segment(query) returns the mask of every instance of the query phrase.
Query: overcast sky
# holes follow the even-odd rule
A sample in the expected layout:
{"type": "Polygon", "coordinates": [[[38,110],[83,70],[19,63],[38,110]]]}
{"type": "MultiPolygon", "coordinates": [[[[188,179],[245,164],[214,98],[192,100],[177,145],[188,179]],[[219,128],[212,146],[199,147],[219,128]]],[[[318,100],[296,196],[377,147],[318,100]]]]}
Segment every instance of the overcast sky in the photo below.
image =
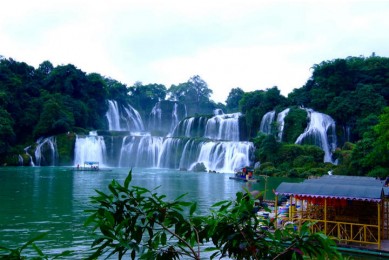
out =
{"type": "Polygon", "coordinates": [[[171,85],[185,82],[194,75],[199,75],[213,91],[212,99],[217,102],[224,102],[232,88],[239,87],[247,92],[277,86],[285,96],[295,88],[300,88],[312,74],[311,67],[323,61],[352,56],[370,56],[374,51],[378,56],[389,57],[389,1],[328,1],[281,1],[269,0],[265,1],[199,0],[194,1],[150,0],[75,0],[14,0],[0,2],[0,55],[30,64],[35,67],[47,59],[55,65],[71,64],[88,73],[95,72],[117,80],[129,86],[140,80],[143,84],[155,83],[164,84],[168,89],[171,85]]]}

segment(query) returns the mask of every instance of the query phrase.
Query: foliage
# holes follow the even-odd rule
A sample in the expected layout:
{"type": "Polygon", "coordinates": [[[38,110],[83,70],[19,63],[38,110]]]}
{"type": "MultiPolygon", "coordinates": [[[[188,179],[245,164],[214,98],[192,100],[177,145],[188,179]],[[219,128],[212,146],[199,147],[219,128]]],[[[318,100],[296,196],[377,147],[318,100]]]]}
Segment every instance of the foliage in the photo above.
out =
{"type": "Polygon", "coordinates": [[[387,106],[381,115],[380,115],[378,123],[365,132],[363,138],[354,144],[352,143],[347,143],[340,149],[336,151],[339,162],[338,166],[334,171],[335,174],[353,175],[359,175],[363,176],[366,175],[383,178],[388,176],[389,170],[388,144],[389,142],[388,132],[389,126],[389,109],[387,106]]]}
{"type": "Polygon", "coordinates": [[[44,103],[42,112],[40,118],[36,127],[34,133],[35,138],[38,138],[42,136],[47,136],[54,135],[66,132],[72,130],[74,123],[74,117],[72,113],[62,104],[61,96],[57,95],[52,97],[44,103]]]}
{"type": "Polygon", "coordinates": [[[210,96],[213,92],[206,83],[200,76],[196,75],[192,77],[186,82],[171,86],[168,91],[171,100],[178,101],[187,105],[188,114],[189,116],[199,114],[212,114],[213,110],[217,107],[215,103],[210,100],[210,96]]]}
{"type": "Polygon", "coordinates": [[[307,113],[305,110],[297,108],[291,108],[290,110],[284,119],[284,129],[282,139],[283,142],[290,143],[294,143],[297,139],[300,134],[302,134],[307,126],[307,113]]]}
{"type": "Polygon", "coordinates": [[[239,102],[242,98],[244,94],[244,92],[241,88],[237,87],[232,89],[231,90],[227,98],[226,103],[227,112],[231,113],[240,111],[239,110],[239,102]]]}
{"type": "Polygon", "coordinates": [[[388,155],[389,151],[388,145],[389,141],[389,107],[386,107],[383,114],[380,115],[378,123],[364,134],[364,138],[354,144],[345,145],[339,152],[338,150],[340,163],[339,167],[334,171],[347,175],[366,175],[383,178],[389,175],[389,159],[388,155]]]}
{"type": "Polygon", "coordinates": [[[313,145],[302,145],[282,143],[277,142],[275,137],[272,135],[266,135],[262,134],[253,139],[254,144],[256,148],[255,154],[256,160],[261,162],[261,166],[258,174],[262,174],[270,176],[279,176],[298,177],[303,178],[312,175],[321,175],[326,173],[329,169],[323,162],[324,153],[322,149],[313,145]]]}
{"type": "Polygon", "coordinates": [[[2,154],[7,153],[10,148],[10,145],[15,137],[15,134],[13,130],[13,124],[14,124],[13,120],[10,115],[7,111],[1,108],[0,109],[0,154],[2,154]]]}
{"type": "Polygon", "coordinates": [[[59,160],[58,164],[61,166],[71,165],[73,163],[74,157],[74,150],[76,135],[73,133],[67,133],[65,134],[61,134],[56,136],[56,142],[58,149],[58,156],[59,160]]]}
{"type": "Polygon", "coordinates": [[[302,88],[296,89],[287,96],[291,104],[309,107],[330,115],[334,118],[339,126],[352,128],[351,141],[360,140],[368,129],[362,121],[369,115],[378,116],[389,101],[389,60],[388,58],[380,57],[374,55],[370,57],[349,57],[345,59],[336,59],[329,61],[324,61],[313,66],[313,72],[311,77],[302,88]]]}
{"type": "MultiPolygon", "coordinates": [[[[367,163],[371,165],[375,168],[378,167],[386,169],[386,176],[389,172],[389,107],[386,107],[383,114],[380,115],[378,124],[374,126],[373,131],[377,137],[373,144],[373,148],[371,152],[367,155],[367,163]]],[[[378,177],[384,177],[383,175],[378,177]]]]}
{"type": "Polygon", "coordinates": [[[181,256],[191,256],[197,259],[199,258],[199,252],[195,245],[200,243],[199,236],[199,231],[197,227],[198,219],[192,215],[196,208],[196,203],[190,203],[181,201],[179,197],[172,202],[165,201],[165,195],[158,195],[155,191],[151,191],[141,187],[133,186],[129,187],[132,177],[131,171],[122,185],[113,180],[109,186],[110,194],[106,194],[97,190],[98,196],[92,197],[92,203],[96,205],[96,209],[87,211],[93,214],[86,220],[86,224],[94,224],[94,227],[100,231],[93,243],[94,254],[89,258],[94,259],[100,256],[105,255],[109,256],[117,254],[121,260],[128,251],[132,259],[139,257],[145,259],[177,259],[181,256]],[[189,219],[184,217],[184,209],[189,207],[189,219]]]}
{"type": "Polygon", "coordinates": [[[130,102],[135,108],[140,110],[141,117],[147,119],[147,117],[156,103],[160,101],[165,100],[167,94],[167,90],[165,86],[161,84],[150,84],[144,85],[140,82],[136,82],[134,85],[128,88],[129,98],[130,102]]]}
{"type": "Polygon", "coordinates": [[[9,115],[12,121],[7,122],[7,126],[12,127],[12,138],[5,139],[8,146],[14,146],[30,144],[39,137],[62,133],[73,130],[77,128],[92,129],[104,128],[106,124],[105,114],[107,110],[106,100],[108,96],[107,87],[103,77],[96,73],[86,74],[72,65],[63,65],[54,67],[49,61],[45,61],[36,69],[24,63],[9,59],[0,59],[0,98],[1,102],[0,109],[5,110],[9,115]]]}
{"type": "Polygon", "coordinates": [[[185,256],[189,258],[200,259],[202,253],[199,246],[206,242],[213,244],[204,251],[212,253],[210,259],[227,256],[237,259],[302,259],[306,257],[323,259],[327,257],[332,259],[341,258],[340,254],[335,250],[335,242],[321,233],[310,233],[309,224],[304,224],[298,232],[291,226],[284,229],[276,229],[273,233],[268,230],[273,227],[272,221],[260,219],[256,214],[260,208],[255,202],[255,198],[249,193],[237,192],[235,201],[222,201],[215,203],[212,207],[210,215],[202,217],[194,214],[196,210],[196,203],[192,203],[181,201],[182,195],[171,202],[167,202],[164,195],[158,195],[155,191],[151,191],[144,188],[130,185],[132,177],[131,171],[122,185],[113,180],[109,186],[110,195],[97,190],[98,196],[92,197],[92,203],[97,206],[87,212],[92,213],[86,222],[87,226],[92,224],[97,231],[92,247],[93,254],[88,258],[93,259],[103,256],[107,258],[117,254],[118,259],[130,257],[134,259],[178,259],[185,256]]]}
{"type": "Polygon", "coordinates": [[[249,137],[254,137],[258,132],[262,117],[266,112],[282,107],[286,104],[286,98],[280,94],[280,90],[276,87],[271,88],[266,90],[267,91],[259,90],[245,93],[239,102],[239,106],[242,112],[246,117],[246,124],[248,129],[248,133],[249,137]]]}

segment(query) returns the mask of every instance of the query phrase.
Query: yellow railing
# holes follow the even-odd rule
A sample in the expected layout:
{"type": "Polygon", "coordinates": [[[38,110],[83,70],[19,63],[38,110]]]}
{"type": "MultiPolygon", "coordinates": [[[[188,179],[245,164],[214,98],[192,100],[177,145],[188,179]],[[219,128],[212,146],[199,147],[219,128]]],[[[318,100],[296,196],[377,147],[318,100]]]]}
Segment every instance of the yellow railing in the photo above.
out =
{"type": "Polygon", "coordinates": [[[370,244],[374,244],[379,245],[380,239],[378,235],[379,231],[379,226],[377,225],[352,223],[332,221],[316,220],[311,219],[293,218],[293,222],[298,225],[302,224],[304,222],[308,221],[312,223],[311,230],[313,232],[322,232],[328,236],[333,238],[341,243],[353,243],[370,244]]]}

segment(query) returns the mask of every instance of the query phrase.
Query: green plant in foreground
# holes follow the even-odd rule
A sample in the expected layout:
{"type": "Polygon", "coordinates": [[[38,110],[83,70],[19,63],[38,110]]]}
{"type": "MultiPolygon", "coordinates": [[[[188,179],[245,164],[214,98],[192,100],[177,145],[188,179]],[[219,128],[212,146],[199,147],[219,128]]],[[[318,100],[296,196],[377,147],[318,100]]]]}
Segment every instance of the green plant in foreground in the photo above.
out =
{"type": "Polygon", "coordinates": [[[200,217],[193,216],[197,204],[180,200],[184,195],[180,196],[172,202],[165,202],[165,195],[159,195],[153,191],[140,187],[135,186],[129,187],[132,177],[131,171],[122,185],[114,180],[109,184],[110,195],[97,191],[98,196],[92,197],[92,203],[98,205],[96,209],[87,211],[93,214],[87,219],[86,224],[94,224],[95,229],[99,229],[99,234],[97,234],[92,246],[95,251],[90,258],[92,259],[102,255],[107,255],[107,257],[117,254],[120,260],[128,251],[132,258],[139,257],[145,259],[176,259],[184,255],[199,259],[200,251],[195,245],[200,245],[199,231],[197,228],[202,222],[200,217]],[[188,218],[184,214],[184,209],[189,207],[188,218]]]}
{"type": "Polygon", "coordinates": [[[209,258],[223,257],[227,256],[236,259],[301,259],[305,258],[326,259],[340,259],[341,255],[337,251],[334,242],[322,233],[310,233],[309,224],[303,225],[299,230],[295,230],[293,226],[269,231],[274,226],[271,221],[258,218],[258,207],[255,202],[255,198],[249,193],[237,192],[235,201],[222,201],[212,205],[210,216],[195,216],[196,203],[180,201],[183,195],[170,202],[165,201],[166,196],[144,188],[135,186],[129,186],[132,179],[131,170],[123,185],[114,180],[109,185],[110,195],[97,190],[98,195],[92,198],[92,202],[97,207],[88,211],[92,215],[86,220],[86,225],[94,225],[95,233],[95,239],[92,245],[93,254],[89,258],[94,259],[101,256],[108,257],[115,255],[120,259],[127,257],[145,259],[173,259],[186,258],[200,259],[201,253],[208,252],[212,254],[209,258]],[[202,252],[199,247],[204,244],[211,245],[202,252]]]}

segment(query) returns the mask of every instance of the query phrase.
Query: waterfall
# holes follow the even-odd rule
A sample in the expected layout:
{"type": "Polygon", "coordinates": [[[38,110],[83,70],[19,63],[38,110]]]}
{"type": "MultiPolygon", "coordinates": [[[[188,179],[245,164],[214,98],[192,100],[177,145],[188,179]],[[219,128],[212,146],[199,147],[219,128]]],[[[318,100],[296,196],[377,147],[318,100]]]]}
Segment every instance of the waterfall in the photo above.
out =
{"type": "Polygon", "coordinates": [[[153,108],[150,115],[150,120],[149,129],[153,130],[154,129],[161,129],[162,125],[162,111],[161,106],[159,101],[153,108]]]}
{"type": "Polygon", "coordinates": [[[143,122],[138,111],[129,105],[128,104],[129,107],[128,108],[124,107],[125,117],[125,121],[127,126],[126,130],[135,131],[135,132],[144,131],[144,127],[143,122]]]}
{"type": "Polygon", "coordinates": [[[179,166],[180,169],[185,169],[185,170],[189,169],[194,162],[197,162],[198,157],[200,153],[201,147],[203,143],[204,142],[199,142],[194,139],[189,139],[185,144],[184,146],[182,155],[180,159],[179,166]]]}
{"type": "Polygon", "coordinates": [[[35,165],[40,166],[54,166],[56,163],[58,157],[57,154],[56,141],[54,137],[47,137],[49,138],[44,138],[38,139],[37,144],[34,155],[35,155],[35,165]]]}
{"type": "Polygon", "coordinates": [[[106,115],[109,125],[109,130],[112,131],[119,131],[121,130],[120,125],[120,119],[118,106],[116,101],[108,100],[109,107],[106,115]]]}
{"type": "Polygon", "coordinates": [[[172,121],[170,129],[170,133],[172,133],[177,125],[178,125],[179,122],[177,108],[178,110],[178,104],[176,103],[175,102],[174,107],[172,114],[172,121]]]}
{"type": "Polygon", "coordinates": [[[77,135],[75,145],[75,154],[74,165],[82,165],[88,161],[92,161],[99,162],[101,167],[105,167],[106,159],[106,148],[103,136],[98,136],[93,130],[88,136],[81,136],[77,135]]]}
{"type": "Polygon", "coordinates": [[[173,132],[172,137],[189,137],[193,138],[204,137],[205,128],[208,120],[208,118],[203,116],[199,116],[201,117],[194,117],[186,118],[178,123],[173,132]]]}
{"type": "Polygon", "coordinates": [[[323,150],[325,154],[324,158],[324,162],[328,162],[335,163],[332,159],[332,153],[336,148],[337,141],[335,129],[335,122],[330,116],[314,111],[311,109],[306,109],[308,113],[308,117],[310,118],[310,122],[304,132],[297,139],[295,143],[298,144],[311,144],[319,146],[323,150]]]}
{"type": "Polygon", "coordinates": [[[163,143],[162,149],[161,152],[159,159],[158,166],[160,168],[169,168],[178,169],[181,156],[180,152],[183,141],[181,139],[177,138],[167,138],[163,143]]]}
{"type": "Polygon", "coordinates": [[[239,141],[239,118],[241,115],[241,113],[235,113],[231,114],[219,114],[209,119],[207,122],[205,130],[205,137],[210,139],[217,140],[239,141]]]}
{"type": "Polygon", "coordinates": [[[239,142],[240,135],[239,130],[239,120],[241,113],[226,114],[220,109],[216,109],[213,116],[204,116],[186,117],[186,107],[173,101],[161,101],[154,106],[150,114],[150,118],[146,132],[138,112],[129,105],[122,105],[113,100],[108,100],[109,108],[106,114],[110,131],[121,131],[121,133],[109,134],[99,137],[95,131],[86,136],[76,135],[74,163],[82,165],[85,161],[98,161],[102,167],[152,167],[178,169],[190,169],[197,163],[204,163],[208,170],[233,173],[235,169],[250,165],[250,161],[253,151],[253,144],[249,142],[239,142]],[[138,132],[133,130],[144,130],[138,132]]]}
{"type": "Polygon", "coordinates": [[[117,101],[108,100],[108,110],[106,114],[110,131],[136,131],[134,132],[144,131],[144,127],[143,122],[138,112],[131,105],[127,104],[120,109],[117,101]]]}
{"type": "Polygon", "coordinates": [[[275,115],[275,111],[271,111],[269,112],[268,112],[263,116],[260,124],[260,128],[259,131],[266,134],[271,134],[272,132],[272,124],[274,121],[275,115]]]}
{"type": "Polygon", "coordinates": [[[237,169],[240,169],[245,166],[251,165],[249,158],[250,153],[253,148],[253,144],[250,142],[215,142],[207,142],[202,145],[199,156],[196,162],[201,162],[205,165],[208,170],[220,172],[233,172],[237,169]]]}
{"type": "Polygon", "coordinates": [[[18,164],[19,166],[23,166],[24,163],[23,158],[19,153],[18,156],[18,164]]]}
{"type": "Polygon", "coordinates": [[[286,109],[277,114],[278,135],[278,141],[280,141],[281,143],[282,139],[284,126],[285,123],[284,120],[287,114],[289,113],[290,109],[291,108],[286,108],[286,109]]]}
{"type": "Polygon", "coordinates": [[[33,159],[30,153],[29,152],[29,148],[30,150],[31,146],[29,146],[24,149],[24,150],[27,156],[29,157],[30,161],[30,166],[35,166],[33,159]]]}
{"type": "Polygon", "coordinates": [[[119,167],[157,167],[158,161],[159,156],[162,145],[163,137],[154,137],[149,135],[147,136],[127,136],[123,138],[123,142],[120,153],[119,162],[119,167]]]}
{"type": "Polygon", "coordinates": [[[88,136],[77,136],[75,148],[75,165],[79,164],[81,165],[86,161],[98,161],[102,167],[112,166],[117,167],[152,167],[178,169],[190,169],[197,163],[204,163],[208,170],[233,173],[234,170],[251,164],[249,159],[253,151],[253,144],[250,142],[242,142],[210,141],[202,139],[166,137],[157,137],[148,135],[142,136],[133,136],[115,137],[122,140],[115,146],[111,145],[109,149],[118,149],[115,151],[107,151],[106,145],[107,140],[111,140],[111,136],[105,137],[92,134],[88,136]],[[107,154],[119,154],[110,163],[110,165],[107,164],[107,154]]]}

